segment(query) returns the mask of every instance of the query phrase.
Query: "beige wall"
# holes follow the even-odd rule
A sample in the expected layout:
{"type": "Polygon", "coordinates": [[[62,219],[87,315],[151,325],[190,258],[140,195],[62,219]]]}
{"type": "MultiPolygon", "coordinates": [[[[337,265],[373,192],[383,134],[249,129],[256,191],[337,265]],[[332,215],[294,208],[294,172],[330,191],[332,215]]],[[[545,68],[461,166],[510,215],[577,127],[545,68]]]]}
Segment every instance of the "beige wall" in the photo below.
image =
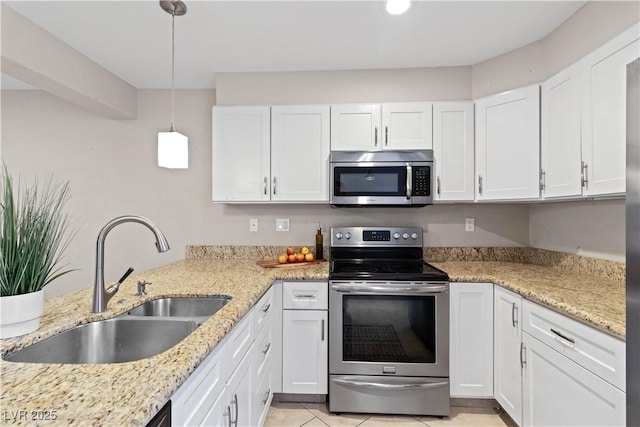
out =
{"type": "Polygon", "coordinates": [[[12,173],[30,179],[35,175],[43,177],[53,174],[56,178],[70,180],[72,193],[69,209],[79,230],[68,254],[69,266],[80,270],[58,280],[44,290],[48,297],[91,286],[93,279],[96,237],[103,225],[111,218],[126,214],[137,214],[149,217],[164,231],[173,250],[162,254],[156,253],[151,233],[137,224],[125,224],[113,230],[106,240],[106,279],[116,281],[129,265],[140,271],[172,261],[184,258],[184,249],[187,244],[286,245],[312,244],[318,221],[322,222],[328,240],[328,227],[342,225],[416,225],[425,228],[426,246],[526,246],[528,242],[528,205],[449,205],[410,209],[338,209],[323,205],[224,205],[211,203],[211,108],[215,101],[215,91],[176,91],[176,127],[190,137],[190,168],[186,170],[169,170],[156,167],[156,133],[167,128],[170,122],[170,97],[168,91],[139,90],[139,119],[129,121],[118,121],[99,116],[39,90],[23,90],[2,92],[2,155],[12,173]],[[275,218],[290,218],[292,230],[288,233],[275,231],[275,218]],[[471,233],[464,231],[465,216],[476,218],[476,231],[471,233]],[[249,218],[259,218],[259,233],[249,233],[249,218]]]}
{"type": "Polygon", "coordinates": [[[621,262],[625,262],[625,200],[610,200],[608,201],[582,201],[555,203],[550,203],[531,205],[529,210],[530,232],[530,246],[540,248],[611,260],[621,262]]]}
{"type": "Polygon", "coordinates": [[[472,66],[472,95],[474,99],[543,81],[575,62],[623,31],[640,21],[640,1],[590,1],[547,37],[539,41],[472,66]]]}
{"type": "Polygon", "coordinates": [[[471,67],[441,67],[436,68],[340,71],[330,71],[242,73],[219,73],[216,77],[216,83],[219,105],[298,104],[423,101],[454,101],[471,99],[471,67]]]}

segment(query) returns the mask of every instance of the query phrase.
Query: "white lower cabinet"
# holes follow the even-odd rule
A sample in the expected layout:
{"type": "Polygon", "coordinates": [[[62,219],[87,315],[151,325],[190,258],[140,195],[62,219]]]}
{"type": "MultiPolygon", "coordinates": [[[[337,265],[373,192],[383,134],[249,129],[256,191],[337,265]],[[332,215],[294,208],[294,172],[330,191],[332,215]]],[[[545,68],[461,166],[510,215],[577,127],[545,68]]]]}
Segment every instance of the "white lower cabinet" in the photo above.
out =
{"type": "Polygon", "coordinates": [[[493,362],[494,372],[494,395],[496,400],[518,425],[522,425],[522,378],[520,357],[521,347],[521,318],[522,296],[495,285],[494,294],[494,358],[493,362]]]}
{"type": "Polygon", "coordinates": [[[254,379],[251,367],[252,357],[252,353],[247,353],[229,379],[226,386],[226,392],[230,413],[231,420],[230,425],[239,427],[252,426],[252,402],[254,379]]]}
{"type": "Polygon", "coordinates": [[[282,342],[282,393],[311,394],[326,394],[328,390],[328,285],[327,281],[307,281],[303,282],[283,282],[282,342]]]}
{"type": "Polygon", "coordinates": [[[214,349],[187,380],[172,396],[172,425],[179,426],[261,426],[264,422],[273,394],[273,371],[274,351],[279,345],[279,333],[274,315],[277,311],[279,294],[272,287],[217,345],[214,349]]]}
{"type": "Polygon", "coordinates": [[[470,398],[492,398],[494,393],[493,388],[493,283],[450,283],[450,373],[451,397],[470,398]]]}
{"type": "Polygon", "coordinates": [[[526,349],[525,355],[524,384],[523,394],[524,404],[523,425],[528,426],[625,426],[625,393],[528,334],[523,333],[523,343],[526,349]]]}

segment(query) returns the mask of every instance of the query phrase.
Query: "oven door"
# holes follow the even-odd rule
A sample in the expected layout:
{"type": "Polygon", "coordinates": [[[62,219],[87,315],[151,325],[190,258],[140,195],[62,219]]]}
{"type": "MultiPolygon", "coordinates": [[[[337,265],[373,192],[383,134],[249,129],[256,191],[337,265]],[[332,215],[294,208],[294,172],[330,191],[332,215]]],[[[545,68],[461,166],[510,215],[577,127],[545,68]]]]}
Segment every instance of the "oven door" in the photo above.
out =
{"type": "Polygon", "coordinates": [[[447,282],[360,282],[331,280],[330,285],[329,312],[329,369],[331,374],[378,375],[449,377],[449,298],[447,282]]]}
{"type": "Polygon", "coordinates": [[[330,204],[338,206],[360,206],[373,205],[392,206],[396,205],[421,206],[432,203],[431,185],[432,177],[432,165],[427,163],[391,162],[356,162],[352,163],[331,163],[331,181],[330,204]]]}

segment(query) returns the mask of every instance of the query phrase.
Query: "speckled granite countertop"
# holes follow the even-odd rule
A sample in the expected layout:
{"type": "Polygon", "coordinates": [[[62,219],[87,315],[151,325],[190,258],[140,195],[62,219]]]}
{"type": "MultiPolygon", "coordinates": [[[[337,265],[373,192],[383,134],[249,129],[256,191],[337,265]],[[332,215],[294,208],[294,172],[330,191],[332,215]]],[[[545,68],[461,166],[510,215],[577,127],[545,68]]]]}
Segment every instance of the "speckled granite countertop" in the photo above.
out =
{"type": "Polygon", "coordinates": [[[491,282],[520,294],[524,297],[588,324],[624,340],[626,318],[625,283],[608,277],[582,274],[547,266],[507,262],[483,261],[449,261],[431,263],[448,273],[451,281],[464,282],[491,282]]]}
{"type": "MultiPolygon", "coordinates": [[[[265,269],[255,265],[255,259],[208,259],[200,257],[177,262],[130,277],[109,304],[109,311],[99,314],[90,314],[91,288],[45,301],[45,311],[39,331],[22,337],[0,340],[0,350],[2,354],[82,323],[116,316],[147,300],[166,296],[223,294],[232,296],[233,300],[180,343],[164,353],[144,360],[110,365],[65,365],[16,363],[0,361],[0,382],[1,386],[0,425],[76,425],[143,426],[150,420],[222,338],[262,295],[276,279],[326,279],[328,275],[327,263],[297,268],[265,269]],[[154,283],[147,287],[148,295],[142,297],[134,296],[136,282],[141,278],[154,283]],[[34,421],[32,415],[46,415],[46,411],[55,411],[56,420],[34,421]]],[[[447,261],[432,263],[450,274],[452,281],[479,282],[494,282],[534,300],[620,337],[625,334],[625,284],[616,280],[565,271],[554,267],[499,261],[447,261]]]]}
{"type": "Polygon", "coordinates": [[[92,291],[88,289],[45,301],[45,311],[39,331],[20,337],[0,340],[0,350],[2,354],[82,323],[116,316],[145,301],[166,296],[224,294],[234,297],[229,303],[176,346],[154,357],[132,362],[104,365],[35,364],[0,361],[1,398],[0,403],[0,425],[85,426],[144,426],[157,412],[233,326],[277,279],[326,279],[328,272],[326,263],[295,268],[264,269],[256,265],[254,260],[181,260],[129,278],[110,302],[106,313],[90,314],[92,291]],[[135,296],[136,281],[142,278],[153,283],[147,287],[148,296],[135,296]],[[33,421],[32,417],[45,416],[54,413],[56,420],[33,421]]]}

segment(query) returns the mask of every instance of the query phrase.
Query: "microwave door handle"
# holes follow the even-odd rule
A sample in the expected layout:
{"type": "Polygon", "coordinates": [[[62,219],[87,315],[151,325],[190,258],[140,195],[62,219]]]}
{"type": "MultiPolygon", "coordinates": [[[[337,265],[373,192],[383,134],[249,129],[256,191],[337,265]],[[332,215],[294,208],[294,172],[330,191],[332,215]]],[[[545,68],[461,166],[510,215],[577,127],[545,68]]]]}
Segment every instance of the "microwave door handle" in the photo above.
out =
{"type": "Polygon", "coordinates": [[[411,197],[412,193],[412,167],[408,162],[406,165],[407,174],[406,181],[406,198],[408,201],[411,197]]]}

